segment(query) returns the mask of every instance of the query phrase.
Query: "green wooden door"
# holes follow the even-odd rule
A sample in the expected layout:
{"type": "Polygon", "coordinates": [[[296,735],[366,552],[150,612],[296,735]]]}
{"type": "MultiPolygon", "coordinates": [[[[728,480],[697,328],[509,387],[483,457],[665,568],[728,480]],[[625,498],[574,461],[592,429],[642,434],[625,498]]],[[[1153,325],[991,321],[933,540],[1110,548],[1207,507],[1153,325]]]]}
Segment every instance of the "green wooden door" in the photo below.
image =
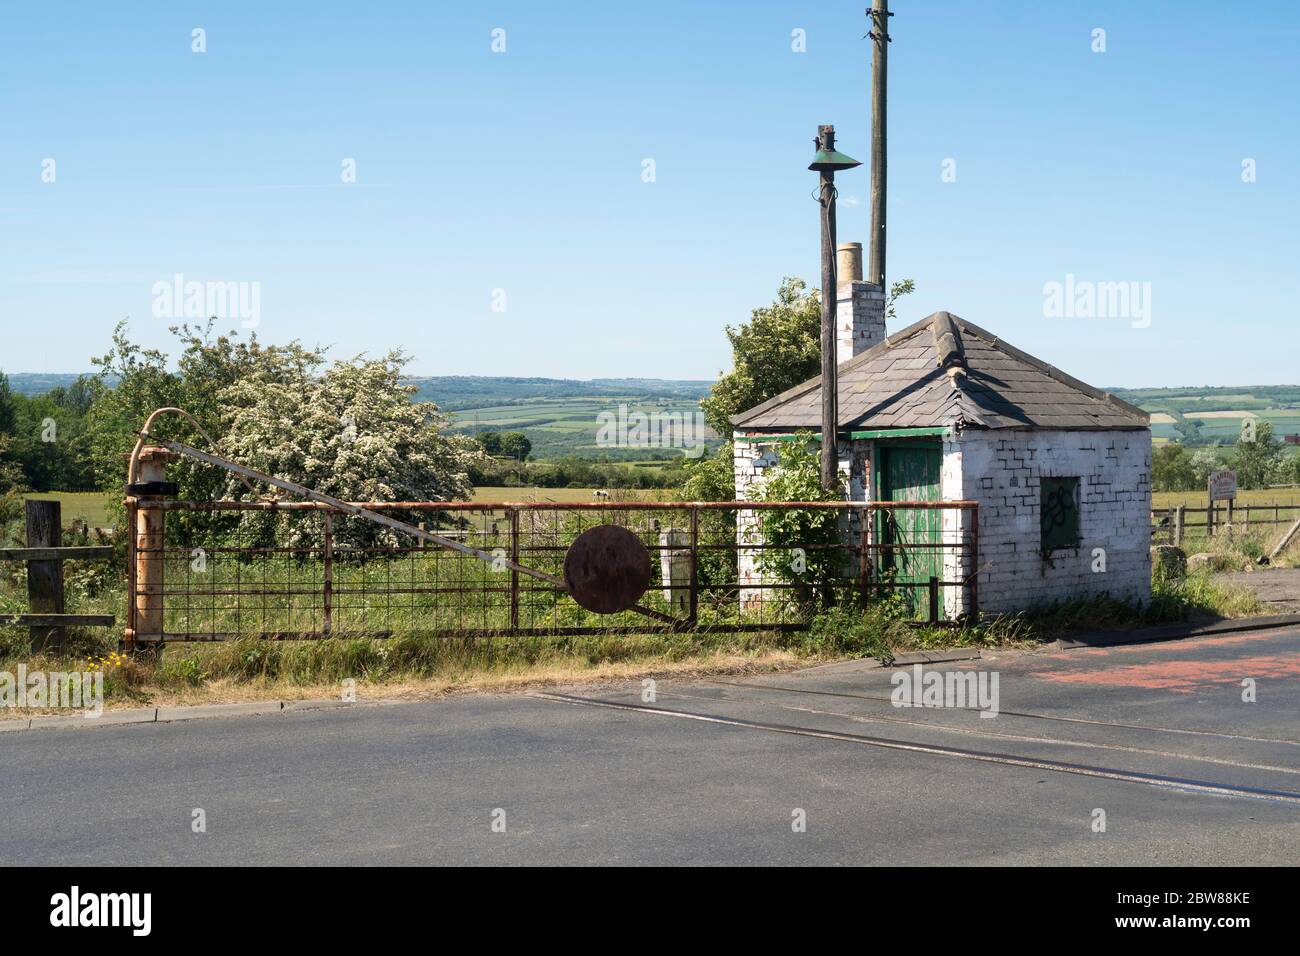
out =
{"type": "MultiPolygon", "coordinates": [[[[942,512],[937,509],[899,509],[880,516],[878,527],[880,543],[903,545],[897,550],[882,550],[880,565],[882,574],[892,574],[896,583],[906,583],[914,586],[898,589],[915,615],[922,618],[929,614],[928,581],[933,576],[942,579],[942,512]]],[[[878,445],[877,498],[883,501],[940,501],[941,450],[938,445],[927,443],[878,445]]]]}

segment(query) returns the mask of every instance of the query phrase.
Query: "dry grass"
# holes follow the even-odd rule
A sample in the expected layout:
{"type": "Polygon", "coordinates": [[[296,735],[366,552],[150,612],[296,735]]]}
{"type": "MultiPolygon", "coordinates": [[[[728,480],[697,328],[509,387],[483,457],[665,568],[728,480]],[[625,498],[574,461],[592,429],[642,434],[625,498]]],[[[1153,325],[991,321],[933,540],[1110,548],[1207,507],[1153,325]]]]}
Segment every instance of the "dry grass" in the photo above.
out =
{"type": "Polygon", "coordinates": [[[608,497],[597,496],[594,488],[558,488],[491,486],[481,486],[474,489],[472,500],[477,503],[530,503],[534,502],[566,504],[577,503],[599,503],[603,501],[648,501],[671,500],[669,489],[601,489],[608,491],[608,497]]]}
{"type": "MultiPolygon", "coordinates": [[[[693,661],[623,662],[584,666],[574,663],[544,665],[512,672],[485,671],[430,678],[410,678],[357,684],[357,699],[421,700],[457,693],[516,693],[535,689],[582,683],[621,682],[648,677],[675,677],[680,679],[724,675],[740,675],[786,671],[809,665],[809,659],[784,651],[768,651],[752,656],[719,652],[693,661]]],[[[242,682],[224,679],[200,688],[159,691],[155,706],[248,702],[272,699],[288,700],[337,699],[342,691],[338,683],[302,685],[283,680],[242,682]]]]}
{"type": "MultiPolygon", "coordinates": [[[[528,502],[579,503],[607,500],[596,496],[593,488],[559,488],[482,486],[474,489],[472,500],[481,503],[528,502]]],[[[108,508],[114,500],[120,500],[120,495],[98,492],[52,492],[23,495],[24,499],[40,499],[59,500],[62,505],[62,515],[65,525],[76,519],[86,520],[92,527],[103,527],[112,524],[108,508]]],[[[653,489],[620,492],[621,500],[657,500],[659,492],[653,489]]]]}
{"type": "MultiPolygon", "coordinates": [[[[1260,506],[1276,504],[1281,505],[1300,505],[1300,488],[1281,488],[1277,489],[1264,489],[1242,490],[1238,492],[1237,505],[1247,504],[1260,506]]],[[[1161,510],[1180,505],[1197,508],[1205,508],[1207,504],[1207,493],[1205,489],[1196,491],[1174,492],[1152,492],[1152,509],[1161,510]]],[[[1222,514],[1223,503],[1219,502],[1222,514]]]]}
{"type": "MultiPolygon", "coordinates": [[[[517,693],[541,688],[577,684],[624,682],[648,677],[688,679],[724,675],[740,676],[793,670],[820,661],[784,650],[769,649],[750,654],[720,651],[681,661],[605,662],[588,666],[574,660],[508,670],[473,670],[427,678],[403,677],[375,682],[357,681],[357,700],[425,700],[458,693],[517,693]]],[[[128,696],[109,696],[104,710],[126,710],[144,706],[159,707],[258,702],[272,700],[337,700],[342,696],[339,682],[297,683],[287,679],[215,679],[195,687],[158,686],[145,680],[128,696]]],[[[68,713],[47,708],[0,708],[0,720],[68,713]]]]}
{"type": "Polygon", "coordinates": [[[1221,410],[1219,411],[1210,411],[1185,413],[1184,417],[1190,419],[1203,420],[1226,419],[1256,419],[1260,417],[1256,412],[1243,410],[1221,410]]]}
{"type": "Polygon", "coordinates": [[[594,495],[595,488],[557,488],[480,486],[474,489],[472,501],[483,503],[530,502],[580,503],[603,500],[594,495]]]}

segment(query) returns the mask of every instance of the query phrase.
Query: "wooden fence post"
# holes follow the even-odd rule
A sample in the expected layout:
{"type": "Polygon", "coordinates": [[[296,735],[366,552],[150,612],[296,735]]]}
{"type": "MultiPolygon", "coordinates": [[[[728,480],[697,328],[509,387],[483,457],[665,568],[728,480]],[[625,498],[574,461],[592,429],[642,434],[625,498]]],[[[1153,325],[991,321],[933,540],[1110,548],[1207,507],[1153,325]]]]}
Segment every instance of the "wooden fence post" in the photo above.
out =
{"type": "Polygon", "coordinates": [[[1174,519],[1174,545],[1177,547],[1182,547],[1184,538],[1185,520],[1185,505],[1178,505],[1175,510],[1174,519]]]}
{"type": "MultiPolygon", "coordinates": [[[[33,614],[48,613],[65,614],[65,600],[62,559],[47,560],[27,560],[29,612],[33,614]]],[[[25,505],[25,532],[28,547],[61,547],[61,506],[58,501],[44,500],[26,500],[25,505]]],[[[28,630],[33,651],[62,650],[66,636],[63,627],[32,626],[28,630]]]]}

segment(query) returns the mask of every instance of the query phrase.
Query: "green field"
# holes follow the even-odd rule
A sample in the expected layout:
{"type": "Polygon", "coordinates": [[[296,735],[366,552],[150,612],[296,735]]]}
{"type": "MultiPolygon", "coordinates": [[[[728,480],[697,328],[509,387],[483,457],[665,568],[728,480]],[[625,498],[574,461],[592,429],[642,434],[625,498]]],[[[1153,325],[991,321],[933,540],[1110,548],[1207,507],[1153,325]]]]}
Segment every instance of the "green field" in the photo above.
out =
{"type": "Polygon", "coordinates": [[[681,456],[685,449],[696,446],[702,436],[707,447],[717,445],[717,439],[713,432],[702,430],[698,402],[667,398],[639,400],[632,396],[616,397],[540,399],[456,410],[452,415],[456,430],[470,435],[486,431],[522,431],[532,443],[532,459],[541,461],[568,456],[630,460],[662,461],[681,456]],[[637,412],[666,424],[658,430],[662,438],[650,447],[634,442],[626,445],[621,438],[628,436],[627,430],[613,432],[614,441],[597,442],[604,420],[624,421],[637,412]]]}
{"type": "Polygon", "coordinates": [[[1287,434],[1300,434],[1300,386],[1253,386],[1244,388],[1211,388],[1115,389],[1111,393],[1152,413],[1164,413],[1173,418],[1174,422],[1153,422],[1152,438],[1181,441],[1188,445],[1233,444],[1241,433],[1243,420],[1248,417],[1270,422],[1278,439],[1287,434]]]}
{"type": "MultiPolygon", "coordinates": [[[[474,488],[473,501],[487,503],[516,502],[550,502],[562,504],[596,502],[609,499],[598,498],[591,488],[485,487],[474,488]]],[[[92,527],[107,527],[111,525],[110,506],[118,497],[109,493],[90,492],[86,493],[44,493],[24,495],[24,499],[57,500],[62,503],[62,520],[66,527],[76,520],[84,520],[92,527]]],[[[619,500],[658,500],[658,494],[652,490],[620,491],[613,493],[619,500]]]]}
{"type": "Polygon", "coordinates": [[[116,500],[120,500],[120,496],[99,492],[52,492],[27,494],[23,496],[24,500],[58,500],[61,504],[61,517],[65,527],[77,520],[85,521],[90,527],[109,527],[114,523],[110,513],[110,506],[116,500]]]}
{"type": "Polygon", "coordinates": [[[417,400],[434,402],[453,419],[455,430],[471,435],[486,431],[522,431],[532,443],[532,461],[544,461],[570,457],[624,461],[665,461],[682,455],[682,446],[695,446],[701,437],[710,448],[718,443],[712,432],[700,435],[699,400],[709,394],[712,382],[699,380],[633,379],[599,379],[583,380],[465,376],[411,378],[417,400]],[[638,411],[665,423],[654,430],[665,433],[663,439],[647,443],[598,441],[603,415],[620,416],[620,409],[626,416],[638,411]]]}

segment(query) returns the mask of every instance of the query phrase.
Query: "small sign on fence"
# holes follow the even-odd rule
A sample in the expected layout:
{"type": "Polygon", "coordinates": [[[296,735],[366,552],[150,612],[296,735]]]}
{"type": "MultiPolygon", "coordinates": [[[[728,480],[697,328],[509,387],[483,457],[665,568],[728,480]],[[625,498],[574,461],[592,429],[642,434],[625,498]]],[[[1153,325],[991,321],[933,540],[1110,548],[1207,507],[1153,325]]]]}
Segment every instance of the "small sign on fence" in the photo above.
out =
{"type": "Polygon", "coordinates": [[[1237,489],[1237,477],[1235,472],[1231,470],[1218,470],[1210,473],[1208,482],[1209,498],[1211,502],[1222,500],[1235,500],[1237,489]]]}

